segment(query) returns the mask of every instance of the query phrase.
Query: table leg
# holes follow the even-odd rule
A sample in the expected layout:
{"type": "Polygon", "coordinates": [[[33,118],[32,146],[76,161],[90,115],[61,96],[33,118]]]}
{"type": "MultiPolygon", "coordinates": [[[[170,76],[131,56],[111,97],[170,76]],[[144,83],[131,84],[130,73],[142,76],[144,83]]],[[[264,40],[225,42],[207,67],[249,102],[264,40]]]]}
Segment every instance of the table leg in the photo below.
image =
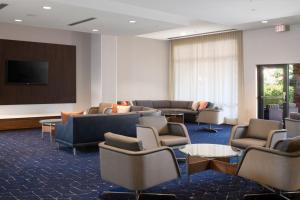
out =
{"type": "Polygon", "coordinates": [[[50,136],[49,134],[50,138],[50,143],[52,143],[52,124],[50,124],[50,132],[49,130],[50,136]]]}
{"type": "Polygon", "coordinates": [[[186,172],[187,170],[188,183],[192,182],[190,180],[190,176],[189,163],[190,156],[188,155],[186,155],[186,172]]]}
{"type": "Polygon", "coordinates": [[[44,125],[42,125],[41,136],[42,140],[44,137],[44,125]]]}

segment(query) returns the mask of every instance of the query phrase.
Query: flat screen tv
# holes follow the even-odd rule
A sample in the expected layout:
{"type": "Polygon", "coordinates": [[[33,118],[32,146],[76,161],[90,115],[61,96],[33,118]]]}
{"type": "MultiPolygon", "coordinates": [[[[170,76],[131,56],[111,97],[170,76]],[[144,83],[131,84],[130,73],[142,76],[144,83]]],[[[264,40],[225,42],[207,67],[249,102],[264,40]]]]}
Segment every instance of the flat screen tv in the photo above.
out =
{"type": "Polygon", "coordinates": [[[9,84],[13,84],[40,85],[47,84],[48,82],[48,62],[46,61],[25,61],[11,60],[7,60],[6,63],[6,82],[9,84]]]}

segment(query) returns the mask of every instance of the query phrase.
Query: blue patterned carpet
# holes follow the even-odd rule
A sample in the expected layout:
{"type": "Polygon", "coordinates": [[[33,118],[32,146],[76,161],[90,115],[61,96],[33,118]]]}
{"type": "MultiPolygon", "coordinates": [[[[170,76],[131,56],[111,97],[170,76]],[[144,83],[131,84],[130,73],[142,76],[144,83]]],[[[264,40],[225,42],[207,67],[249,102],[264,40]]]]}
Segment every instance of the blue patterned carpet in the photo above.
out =
{"type": "MultiPolygon", "coordinates": [[[[100,177],[98,152],[97,148],[89,149],[80,149],[77,156],[73,156],[71,149],[65,148],[58,151],[56,146],[50,144],[48,138],[41,139],[40,134],[40,130],[24,130],[20,131],[0,132],[0,200],[21,199],[27,200],[44,199],[74,199],[79,200],[96,199],[101,192],[107,190],[113,190],[115,191],[124,190],[119,187],[106,182],[102,181],[100,177]]],[[[254,183],[248,181],[241,178],[215,172],[210,170],[205,172],[195,174],[191,176],[190,183],[185,172],[185,164],[181,162],[180,166],[183,175],[181,179],[169,182],[148,190],[152,192],[173,193],[177,195],[178,199],[202,199],[206,200],[241,199],[245,193],[252,193],[263,192],[262,188],[254,183]]],[[[200,131],[196,124],[187,124],[191,137],[192,143],[212,143],[227,144],[229,137],[231,127],[224,125],[223,130],[216,134],[212,134],[200,131]]],[[[104,199],[121,199],[115,197],[104,199]]]]}

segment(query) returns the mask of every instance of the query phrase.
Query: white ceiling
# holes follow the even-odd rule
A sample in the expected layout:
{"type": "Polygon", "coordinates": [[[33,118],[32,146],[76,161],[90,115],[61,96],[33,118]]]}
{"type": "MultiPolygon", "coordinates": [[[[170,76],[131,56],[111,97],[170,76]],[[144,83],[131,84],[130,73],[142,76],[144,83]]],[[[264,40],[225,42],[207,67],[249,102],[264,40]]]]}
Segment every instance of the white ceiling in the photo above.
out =
{"type": "Polygon", "coordinates": [[[0,3],[7,3],[10,5],[0,11],[0,22],[15,23],[14,19],[19,18],[23,20],[22,24],[32,26],[45,27],[86,32],[91,32],[92,29],[99,29],[101,33],[105,34],[122,35],[141,35],[139,36],[160,39],[164,39],[181,36],[205,33],[230,29],[248,29],[268,27],[280,23],[284,23],[291,24],[300,23],[300,0],[0,0],[0,3]],[[71,27],[67,24],[84,19],[96,16],[96,20],[71,27]],[[49,11],[41,9],[45,5],[50,5],[53,9],[49,11]],[[261,24],[260,20],[269,20],[269,24],[261,24]],[[136,20],[137,24],[129,24],[128,20],[136,20]]]}

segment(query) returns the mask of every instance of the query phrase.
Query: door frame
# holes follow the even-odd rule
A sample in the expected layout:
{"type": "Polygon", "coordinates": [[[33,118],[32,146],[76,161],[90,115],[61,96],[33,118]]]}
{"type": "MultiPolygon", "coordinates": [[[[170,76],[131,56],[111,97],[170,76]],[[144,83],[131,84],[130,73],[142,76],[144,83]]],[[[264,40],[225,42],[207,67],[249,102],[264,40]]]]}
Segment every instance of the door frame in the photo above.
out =
{"type": "Polygon", "coordinates": [[[285,96],[283,106],[283,119],[286,117],[289,112],[288,110],[289,108],[289,101],[288,103],[289,95],[289,64],[267,64],[265,65],[257,65],[257,114],[259,119],[264,119],[264,108],[263,95],[264,89],[263,80],[263,69],[266,68],[278,68],[283,69],[283,93],[284,91],[286,95],[285,96]]]}

